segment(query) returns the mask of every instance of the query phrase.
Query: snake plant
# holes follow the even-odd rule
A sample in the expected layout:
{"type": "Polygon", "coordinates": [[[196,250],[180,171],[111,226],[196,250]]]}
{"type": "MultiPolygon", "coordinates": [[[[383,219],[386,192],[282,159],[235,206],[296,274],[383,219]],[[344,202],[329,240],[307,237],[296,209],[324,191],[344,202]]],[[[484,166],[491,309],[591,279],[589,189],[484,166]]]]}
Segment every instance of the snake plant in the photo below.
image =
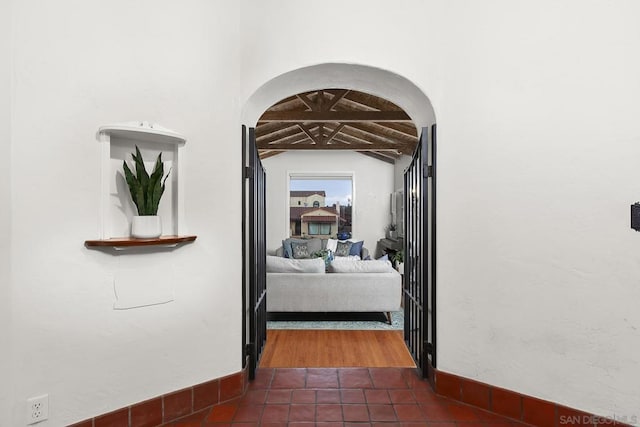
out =
{"type": "Polygon", "coordinates": [[[161,158],[162,152],[158,156],[154,168],[150,176],[148,174],[145,168],[142,156],[138,147],[136,146],[136,154],[132,153],[132,157],[135,163],[135,175],[131,170],[125,161],[123,161],[123,167],[127,184],[133,201],[137,208],[138,215],[142,216],[157,215],[159,203],[165,189],[165,182],[169,175],[170,170],[163,179],[164,171],[164,165],[161,158]]]}

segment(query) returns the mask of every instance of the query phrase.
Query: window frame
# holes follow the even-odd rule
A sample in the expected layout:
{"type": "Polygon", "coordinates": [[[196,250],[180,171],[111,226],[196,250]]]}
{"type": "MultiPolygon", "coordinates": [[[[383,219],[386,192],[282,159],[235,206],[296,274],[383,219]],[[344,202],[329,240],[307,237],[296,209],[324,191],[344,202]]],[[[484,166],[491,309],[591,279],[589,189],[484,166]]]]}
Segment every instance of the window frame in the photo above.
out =
{"type": "Polygon", "coordinates": [[[326,180],[337,180],[342,179],[351,181],[351,211],[352,235],[357,235],[358,231],[357,225],[358,221],[356,203],[356,175],[354,171],[306,171],[288,170],[285,177],[286,181],[285,213],[285,229],[291,233],[290,226],[290,206],[291,179],[326,180]]]}

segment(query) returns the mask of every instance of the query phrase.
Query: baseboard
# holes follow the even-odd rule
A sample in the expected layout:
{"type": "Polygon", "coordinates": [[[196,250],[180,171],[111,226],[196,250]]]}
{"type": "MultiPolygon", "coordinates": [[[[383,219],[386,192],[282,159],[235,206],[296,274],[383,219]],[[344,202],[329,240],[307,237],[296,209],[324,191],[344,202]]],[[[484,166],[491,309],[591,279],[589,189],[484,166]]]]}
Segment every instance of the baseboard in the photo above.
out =
{"type": "Polygon", "coordinates": [[[434,376],[436,393],[450,398],[512,419],[536,426],[551,427],[576,426],[587,426],[591,427],[602,426],[620,426],[631,427],[630,421],[635,424],[640,420],[634,419],[635,415],[623,415],[612,417],[605,417],[581,411],[552,402],[544,400],[463,377],[441,371],[435,369],[434,376]]]}
{"type": "Polygon", "coordinates": [[[70,427],[104,427],[108,426],[137,427],[153,425],[158,425],[175,421],[209,409],[214,406],[244,395],[248,385],[248,375],[245,367],[241,372],[215,379],[163,395],[104,414],[93,417],[71,425],[70,427]]]}

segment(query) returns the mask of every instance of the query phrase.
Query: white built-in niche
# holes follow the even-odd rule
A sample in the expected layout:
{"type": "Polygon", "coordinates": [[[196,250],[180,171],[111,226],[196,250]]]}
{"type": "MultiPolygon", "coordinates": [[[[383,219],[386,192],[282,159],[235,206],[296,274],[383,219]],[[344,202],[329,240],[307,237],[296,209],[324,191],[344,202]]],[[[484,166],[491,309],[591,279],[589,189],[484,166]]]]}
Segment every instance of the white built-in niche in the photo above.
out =
{"type": "Polygon", "coordinates": [[[196,236],[185,236],[184,211],[184,150],[186,138],[178,133],[155,124],[142,121],[101,126],[98,131],[98,140],[101,146],[100,241],[87,241],[88,246],[108,246],[105,242],[114,241],[122,242],[131,241],[133,246],[153,244],[130,238],[132,217],[137,214],[136,207],[131,199],[124,175],[123,164],[125,160],[133,171],[133,161],[131,156],[136,146],[140,149],[148,173],[152,170],[158,154],[162,152],[165,174],[170,170],[170,175],[166,182],[165,191],[160,202],[158,213],[162,222],[162,237],[158,241],[174,240],[182,238],[196,236]]]}

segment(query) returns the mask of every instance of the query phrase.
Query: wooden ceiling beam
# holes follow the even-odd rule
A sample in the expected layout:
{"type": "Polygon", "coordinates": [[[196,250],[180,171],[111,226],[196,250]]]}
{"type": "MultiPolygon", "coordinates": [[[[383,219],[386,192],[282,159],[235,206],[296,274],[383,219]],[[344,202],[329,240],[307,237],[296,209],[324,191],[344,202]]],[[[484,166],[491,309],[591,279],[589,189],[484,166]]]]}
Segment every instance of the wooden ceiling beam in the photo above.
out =
{"type": "Polygon", "coordinates": [[[260,159],[265,159],[281,154],[285,152],[284,150],[268,150],[260,152],[259,151],[259,155],[260,159]]]}
{"type": "Polygon", "coordinates": [[[302,123],[298,123],[297,125],[308,137],[311,140],[316,144],[320,145],[321,144],[322,144],[321,138],[322,140],[322,136],[320,133],[319,137],[314,136],[311,132],[309,128],[307,128],[307,126],[302,123]]]}
{"type": "Polygon", "coordinates": [[[410,144],[417,144],[417,138],[408,136],[403,134],[399,135],[395,132],[379,125],[374,125],[368,122],[364,122],[360,123],[350,123],[349,126],[351,128],[356,129],[372,136],[381,138],[395,143],[410,144]]]}
{"type": "Polygon", "coordinates": [[[267,123],[260,124],[255,127],[256,131],[256,136],[259,137],[271,132],[281,130],[287,127],[293,126],[292,124],[286,123],[271,122],[267,123]]]}
{"type": "Polygon", "coordinates": [[[256,141],[256,144],[259,149],[274,149],[270,147],[275,145],[280,146],[286,148],[279,148],[282,149],[295,148],[295,145],[299,144],[305,141],[311,142],[306,134],[298,131],[298,132],[294,134],[281,139],[277,139],[269,142],[265,141],[256,141]]]}
{"type": "Polygon", "coordinates": [[[405,145],[407,142],[393,138],[391,138],[386,136],[368,132],[367,130],[363,130],[356,124],[349,123],[344,129],[342,129],[341,133],[370,143],[381,144],[386,144],[394,146],[405,145]]]}
{"type": "Polygon", "coordinates": [[[390,164],[395,164],[395,160],[392,158],[386,156],[377,152],[365,151],[356,151],[359,153],[390,164]]]}
{"type": "Polygon", "coordinates": [[[277,142],[284,139],[297,134],[302,133],[297,125],[292,125],[294,126],[289,126],[280,130],[280,131],[270,133],[270,134],[266,135],[256,138],[256,143],[268,143],[277,142]]]}
{"type": "Polygon", "coordinates": [[[338,142],[344,144],[369,144],[369,145],[373,144],[373,142],[350,135],[349,135],[342,132],[335,136],[333,141],[338,142]]]}
{"type": "Polygon", "coordinates": [[[317,111],[325,111],[324,104],[325,99],[324,92],[323,90],[318,90],[317,93],[316,101],[317,105],[317,111]]]}
{"type": "MultiPolygon", "coordinates": [[[[288,144],[272,144],[264,146],[258,145],[258,149],[273,150],[343,150],[376,151],[387,151],[398,152],[398,148],[373,144],[359,143],[350,143],[340,140],[340,144],[319,145],[315,144],[298,144],[294,145],[288,144]]],[[[339,141],[338,138],[334,138],[334,141],[339,141]]]]}
{"type": "Polygon", "coordinates": [[[329,135],[324,141],[324,143],[325,145],[330,143],[333,139],[342,129],[345,125],[342,123],[340,123],[329,135]]]}
{"type": "Polygon", "coordinates": [[[305,104],[297,95],[285,102],[280,102],[272,106],[267,110],[271,111],[297,111],[295,110],[303,111],[307,108],[305,104]]]}
{"type": "Polygon", "coordinates": [[[368,144],[369,147],[373,147],[380,150],[395,152],[403,154],[412,153],[415,146],[411,146],[403,144],[395,144],[368,142],[362,139],[343,133],[339,133],[334,139],[334,141],[341,144],[340,146],[344,149],[347,149],[352,146],[360,144],[368,144]]]}
{"type": "MultiPolygon", "coordinates": [[[[266,129],[262,124],[256,128],[256,139],[259,140],[277,138],[291,134],[292,131],[297,132],[299,131],[295,123],[283,123],[279,126],[266,129]]],[[[267,124],[270,125],[275,124],[275,122],[267,124]]]]}
{"type": "Polygon", "coordinates": [[[309,98],[307,94],[297,94],[296,97],[301,101],[312,111],[318,111],[317,108],[316,104],[310,99],[309,98]]]}
{"type": "Polygon", "coordinates": [[[412,123],[408,123],[386,122],[382,123],[370,122],[372,124],[390,129],[403,135],[409,136],[417,140],[418,134],[416,127],[412,123]]]}
{"type": "Polygon", "coordinates": [[[401,108],[392,102],[380,97],[362,92],[356,91],[351,91],[344,99],[358,104],[364,107],[373,108],[377,110],[386,111],[402,111],[402,108],[401,108]]]}
{"type": "Polygon", "coordinates": [[[331,122],[360,122],[364,121],[387,122],[410,122],[411,118],[403,111],[327,111],[323,112],[305,111],[267,111],[259,119],[258,123],[279,122],[302,122],[306,123],[331,122]]]}
{"type": "Polygon", "coordinates": [[[326,106],[326,111],[330,111],[343,97],[349,93],[349,90],[343,89],[342,89],[333,94],[334,96],[326,106]]]}

